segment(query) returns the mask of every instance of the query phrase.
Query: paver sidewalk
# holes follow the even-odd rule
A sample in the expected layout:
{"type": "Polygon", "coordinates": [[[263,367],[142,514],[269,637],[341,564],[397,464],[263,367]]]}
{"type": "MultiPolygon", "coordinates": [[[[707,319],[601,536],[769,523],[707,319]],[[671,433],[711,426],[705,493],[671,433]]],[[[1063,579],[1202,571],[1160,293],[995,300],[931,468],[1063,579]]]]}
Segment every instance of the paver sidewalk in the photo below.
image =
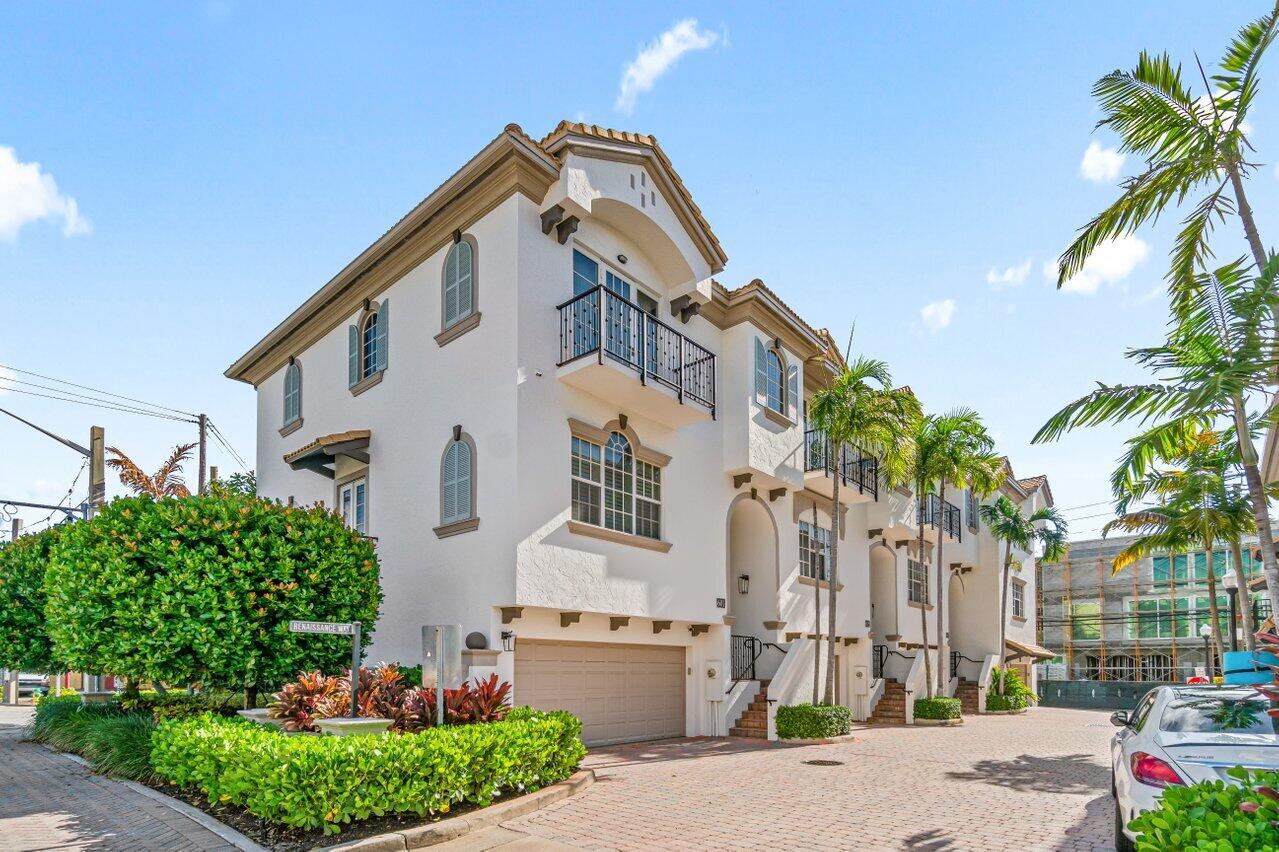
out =
{"type": "Polygon", "coordinates": [[[0,849],[7,850],[215,850],[231,852],[236,848],[188,818],[120,784],[94,775],[80,764],[36,744],[20,741],[31,716],[30,708],[0,707],[0,849]]]}

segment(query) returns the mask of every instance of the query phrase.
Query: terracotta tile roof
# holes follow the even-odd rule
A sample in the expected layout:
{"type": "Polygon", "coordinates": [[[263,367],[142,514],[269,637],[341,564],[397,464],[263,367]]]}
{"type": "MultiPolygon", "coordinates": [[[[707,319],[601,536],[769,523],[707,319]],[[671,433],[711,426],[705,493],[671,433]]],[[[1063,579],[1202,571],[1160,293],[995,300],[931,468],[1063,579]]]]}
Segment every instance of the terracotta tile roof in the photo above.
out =
{"type": "MultiPolygon", "coordinates": [[[[607,141],[619,142],[651,148],[664,169],[669,175],[676,189],[711,243],[722,264],[727,262],[727,256],[721,244],[672,163],[653,136],[565,120],[561,120],[553,130],[535,144],[549,155],[551,143],[561,136],[570,134],[586,136],[607,141]]],[[[508,125],[508,131],[524,134],[518,125],[508,125]]]]}
{"type": "Polygon", "coordinates": [[[284,455],[284,460],[290,463],[318,449],[328,446],[357,441],[368,441],[371,436],[370,430],[349,430],[349,431],[321,436],[298,449],[284,455]]]}
{"type": "Polygon", "coordinates": [[[1018,483],[1028,492],[1034,491],[1047,481],[1047,475],[1037,475],[1035,476],[1018,479],[1018,483]]]}

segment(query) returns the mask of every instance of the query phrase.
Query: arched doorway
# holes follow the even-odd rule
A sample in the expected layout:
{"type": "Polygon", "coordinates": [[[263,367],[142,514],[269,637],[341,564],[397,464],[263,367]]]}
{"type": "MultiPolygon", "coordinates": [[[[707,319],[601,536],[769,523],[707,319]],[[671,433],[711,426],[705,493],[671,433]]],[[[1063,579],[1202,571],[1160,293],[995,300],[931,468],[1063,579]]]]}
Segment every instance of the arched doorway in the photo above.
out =
{"type": "Polygon", "coordinates": [[[950,677],[974,681],[978,679],[982,665],[980,655],[972,651],[969,646],[973,637],[968,635],[966,587],[963,576],[955,572],[950,578],[947,591],[945,628],[947,633],[946,643],[951,653],[949,673],[950,677]]]}
{"type": "MultiPolygon", "coordinates": [[[[774,635],[764,624],[778,622],[778,534],[773,516],[763,502],[745,493],[735,498],[729,509],[728,525],[727,572],[728,613],[732,618],[734,668],[739,670],[744,653],[747,658],[752,654],[739,647],[743,638],[750,637],[760,642],[773,641],[774,635]]],[[[753,670],[753,680],[769,676],[753,670]]],[[[760,663],[777,655],[762,655],[760,663]]],[[[743,671],[734,671],[733,677],[743,677],[743,671]]]]}
{"type": "Polygon", "coordinates": [[[898,635],[897,566],[896,554],[887,546],[877,543],[870,550],[870,582],[871,628],[875,644],[882,644],[888,641],[888,637],[898,635]]]}

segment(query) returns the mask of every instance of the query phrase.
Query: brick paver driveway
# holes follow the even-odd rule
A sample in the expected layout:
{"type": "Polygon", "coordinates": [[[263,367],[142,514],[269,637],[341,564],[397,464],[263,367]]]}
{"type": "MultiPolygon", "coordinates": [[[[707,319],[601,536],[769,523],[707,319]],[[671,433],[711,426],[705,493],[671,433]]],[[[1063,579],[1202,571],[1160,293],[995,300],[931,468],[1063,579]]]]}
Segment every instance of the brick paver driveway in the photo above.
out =
{"type": "Polygon", "coordinates": [[[1040,708],[1022,716],[977,716],[955,729],[893,727],[859,730],[857,743],[804,747],[762,747],[743,740],[688,740],[599,750],[586,761],[599,775],[596,784],[578,796],[504,825],[510,838],[524,836],[521,847],[538,837],[580,847],[630,849],[781,849],[1072,850],[1111,849],[1111,807],[1107,746],[1113,730],[1105,712],[1040,708]],[[829,767],[805,765],[811,759],[838,760],[842,765],[829,767]]]}
{"type": "Polygon", "coordinates": [[[19,741],[30,718],[30,708],[0,707],[0,850],[226,850],[232,852],[236,848],[184,816],[120,784],[95,775],[72,760],[32,743],[19,741]]]}

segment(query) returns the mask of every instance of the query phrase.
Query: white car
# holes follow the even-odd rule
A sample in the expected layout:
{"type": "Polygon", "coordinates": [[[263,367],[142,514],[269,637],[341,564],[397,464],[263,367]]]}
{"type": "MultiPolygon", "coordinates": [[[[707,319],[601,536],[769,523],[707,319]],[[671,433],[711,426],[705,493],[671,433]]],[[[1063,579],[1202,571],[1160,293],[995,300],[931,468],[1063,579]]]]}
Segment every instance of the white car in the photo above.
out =
{"type": "Polygon", "coordinates": [[[1133,711],[1115,711],[1110,720],[1121,729],[1112,740],[1112,791],[1115,801],[1115,844],[1118,850],[1132,850],[1134,837],[1125,826],[1142,811],[1155,809],[1164,788],[1207,780],[1235,781],[1225,774],[1229,768],[1240,765],[1250,768],[1279,769],[1279,721],[1266,714],[1271,704],[1249,686],[1159,686],[1144,695],[1133,711]]]}

